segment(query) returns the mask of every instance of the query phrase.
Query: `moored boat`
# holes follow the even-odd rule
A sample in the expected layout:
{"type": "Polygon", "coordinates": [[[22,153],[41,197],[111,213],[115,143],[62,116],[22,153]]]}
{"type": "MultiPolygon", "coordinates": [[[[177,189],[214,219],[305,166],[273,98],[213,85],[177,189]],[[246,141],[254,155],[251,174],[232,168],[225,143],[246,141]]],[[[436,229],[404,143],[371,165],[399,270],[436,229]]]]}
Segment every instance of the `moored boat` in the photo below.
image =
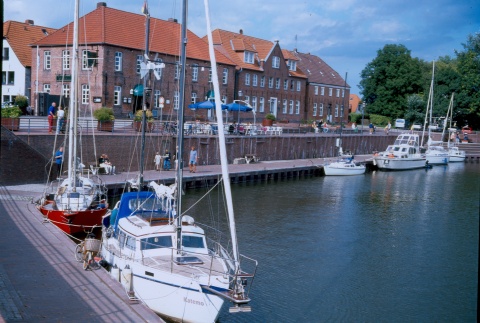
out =
{"type": "Polygon", "coordinates": [[[376,153],[373,159],[374,164],[381,170],[406,170],[422,168],[426,166],[426,159],[425,155],[420,153],[419,138],[418,134],[409,133],[399,134],[393,145],[389,145],[385,151],[378,153],[376,153]]]}
{"type": "Polygon", "coordinates": [[[365,173],[366,169],[365,165],[359,164],[354,161],[352,157],[348,157],[346,158],[342,158],[334,162],[323,165],[324,172],[326,176],[343,176],[356,175],[360,175],[365,173]]]}

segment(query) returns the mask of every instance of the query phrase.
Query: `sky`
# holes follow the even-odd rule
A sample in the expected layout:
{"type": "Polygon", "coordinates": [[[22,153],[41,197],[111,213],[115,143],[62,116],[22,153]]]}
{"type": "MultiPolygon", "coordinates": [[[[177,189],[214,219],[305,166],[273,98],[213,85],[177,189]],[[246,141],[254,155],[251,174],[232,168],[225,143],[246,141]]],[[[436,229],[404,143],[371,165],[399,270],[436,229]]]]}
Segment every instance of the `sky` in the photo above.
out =
{"type": "MultiPolygon", "coordinates": [[[[347,76],[347,82],[351,87],[351,92],[362,96],[358,86],[361,80],[360,73],[386,44],[401,44],[411,51],[411,56],[432,62],[442,56],[455,57],[455,50],[462,51],[468,36],[480,32],[480,0],[288,0],[209,0],[210,16],[212,30],[219,28],[237,33],[241,28],[246,35],[272,41],[279,40],[280,48],[291,50],[296,49],[300,52],[313,54],[320,57],[343,77],[347,76]]],[[[54,28],[60,28],[73,20],[73,0],[4,0],[4,20],[24,21],[31,18],[37,25],[54,28]]],[[[148,0],[150,16],[162,19],[175,18],[181,21],[182,0],[148,0]]],[[[205,10],[204,1],[196,0],[188,3],[188,28],[200,37],[206,36],[205,10]]],[[[144,0],[106,0],[107,6],[126,11],[140,14],[144,0]]],[[[99,1],[91,0],[81,0],[80,9],[81,16],[95,9],[99,1]]]]}

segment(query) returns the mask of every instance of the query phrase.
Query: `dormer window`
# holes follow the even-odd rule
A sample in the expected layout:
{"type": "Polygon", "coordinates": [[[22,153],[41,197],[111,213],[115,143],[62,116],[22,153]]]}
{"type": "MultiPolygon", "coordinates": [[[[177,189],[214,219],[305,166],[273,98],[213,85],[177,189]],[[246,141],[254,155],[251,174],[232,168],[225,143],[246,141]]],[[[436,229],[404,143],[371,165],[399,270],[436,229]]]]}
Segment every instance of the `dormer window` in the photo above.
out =
{"type": "Polygon", "coordinates": [[[245,51],[244,54],[244,62],[247,63],[253,64],[254,62],[254,53],[249,51],[245,51]]]}
{"type": "Polygon", "coordinates": [[[288,60],[287,64],[289,68],[289,70],[294,71],[296,71],[296,61],[288,60]]]}
{"type": "Polygon", "coordinates": [[[274,56],[272,60],[272,68],[280,68],[280,58],[276,56],[274,56]]]}

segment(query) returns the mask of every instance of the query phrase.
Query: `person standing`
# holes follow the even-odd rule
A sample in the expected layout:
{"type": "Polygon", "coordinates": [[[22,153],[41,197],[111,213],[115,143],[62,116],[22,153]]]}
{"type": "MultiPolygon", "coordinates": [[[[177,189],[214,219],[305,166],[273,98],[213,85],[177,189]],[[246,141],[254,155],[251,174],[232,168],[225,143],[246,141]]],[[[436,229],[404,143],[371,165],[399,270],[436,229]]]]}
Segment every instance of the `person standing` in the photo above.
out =
{"type": "Polygon", "coordinates": [[[171,166],[171,154],[168,149],[166,149],[164,157],[163,168],[165,170],[170,170],[171,166]]]}
{"type": "Polygon", "coordinates": [[[156,171],[160,171],[161,157],[160,153],[158,152],[156,152],[156,154],[154,158],[155,168],[156,171]]]}
{"type": "Polygon", "coordinates": [[[62,107],[63,106],[59,106],[59,108],[57,112],[57,125],[56,134],[59,134],[61,130],[62,132],[63,133],[64,133],[63,128],[64,122],[64,118],[65,112],[62,107]]]}
{"type": "Polygon", "coordinates": [[[55,154],[55,161],[57,168],[57,179],[60,179],[61,175],[63,159],[63,147],[60,147],[58,151],[55,154]]]}
{"type": "Polygon", "coordinates": [[[48,123],[49,127],[48,129],[49,133],[52,133],[53,126],[53,122],[55,117],[56,110],[55,112],[56,103],[54,102],[52,102],[52,103],[48,110],[48,114],[47,119],[48,117],[48,123]]]}
{"type": "Polygon", "coordinates": [[[189,167],[190,173],[195,173],[196,171],[196,166],[198,158],[197,151],[196,151],[194,146],[191,147],[189,162],[189,167]]]}

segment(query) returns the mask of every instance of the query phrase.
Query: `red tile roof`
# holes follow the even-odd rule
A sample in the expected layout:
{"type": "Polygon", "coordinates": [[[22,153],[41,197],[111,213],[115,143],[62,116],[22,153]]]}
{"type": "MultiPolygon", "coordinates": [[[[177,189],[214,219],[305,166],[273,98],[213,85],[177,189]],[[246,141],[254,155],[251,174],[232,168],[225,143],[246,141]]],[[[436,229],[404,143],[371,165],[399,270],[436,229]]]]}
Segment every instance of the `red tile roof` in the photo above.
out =
{"type": "Polygon", "coordinates": [[[32,62],[32,52],[30,45],[45,37],[45,33],[52,34],[56,29],[40,26],[33,25],[28,20],[24,23],[15,21],[6,21],[3,25],[3,38],[7,40],[13,51],[21,63],[24,67],[31,66],[32,62]]]}
{"type": "MultiPolygon", "coordinates": [[[[103,6],[98,6],[96,9],[80,18],[79,23],[79,44],[89,44],[110,45],[141,50],[145,49],[145,15],[137,14],[103,6]]],[[[150,34],[149,51],[175,56],[180,56],[180,47],[181,25],[174,21],[167,21],[155,18],[150,18],[150,34]]],[[[210,61],[209,56],[208,47],[204,41],[192,32],[188,31],[187,57],[191,59],[196,59],[210,61]]],[[[61,28],[56,32],[37,43],[38,45],[49,46],[72,45],[73,22],[61,28]]],[[[217,63],[221,63],[230,65],[234,65],[233,62],[221,54],[217,53],[217,63]]]]}

